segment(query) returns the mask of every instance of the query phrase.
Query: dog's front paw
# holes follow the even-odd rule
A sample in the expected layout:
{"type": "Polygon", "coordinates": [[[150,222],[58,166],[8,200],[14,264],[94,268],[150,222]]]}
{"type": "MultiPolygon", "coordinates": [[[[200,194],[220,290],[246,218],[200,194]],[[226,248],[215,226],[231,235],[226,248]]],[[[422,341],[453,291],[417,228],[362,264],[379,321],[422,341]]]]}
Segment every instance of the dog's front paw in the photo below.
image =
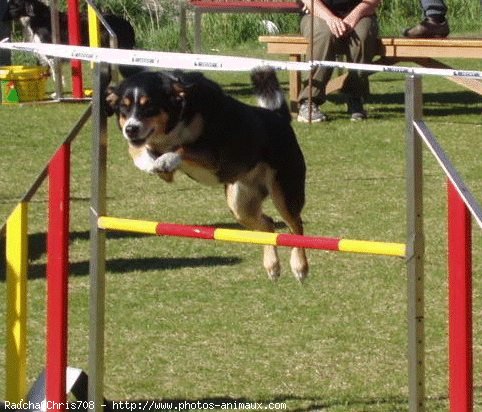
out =
{"type": "Polygon", "coordinates": [[[153,167],[153,171],[159,173],[173,172],[178,169],[181,164],[182,160],[181,156],[177,153],[171,152],[167,152],[162,155],[156,159],[155,159],[153,167]]]}

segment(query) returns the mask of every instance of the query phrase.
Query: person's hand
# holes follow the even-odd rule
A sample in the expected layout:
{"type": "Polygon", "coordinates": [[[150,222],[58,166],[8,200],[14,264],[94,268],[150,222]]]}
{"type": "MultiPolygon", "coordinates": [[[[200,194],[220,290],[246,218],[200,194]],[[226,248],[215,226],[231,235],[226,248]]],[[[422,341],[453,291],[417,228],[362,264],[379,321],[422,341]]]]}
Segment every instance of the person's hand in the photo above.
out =
{"type": "Polygon", "coordinates": [[[352,29],[344,20],[338,17],[334,16],[330,18],[326,21],[326,22],[329,28],[333,35],[337,38],[341,38],[347,35],[352,29]]]}
{"type": "Polygon", "coordinates": [[[348,32],[349,32],[353,31],[355,26],[356,26],[358,19],[357,21],[356,17],[351,14],[350,14],[343,19],[343,20],[345,24],[348,28],[348,32]]]}

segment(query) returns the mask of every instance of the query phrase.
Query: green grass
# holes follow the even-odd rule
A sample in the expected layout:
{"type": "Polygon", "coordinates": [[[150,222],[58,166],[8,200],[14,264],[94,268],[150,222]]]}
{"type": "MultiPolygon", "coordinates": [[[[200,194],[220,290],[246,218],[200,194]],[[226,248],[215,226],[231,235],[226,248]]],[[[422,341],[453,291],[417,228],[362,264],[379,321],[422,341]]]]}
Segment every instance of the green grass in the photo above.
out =
{"type": "MultiPolygon", "coordinates": [[[[280,252],[284,271],[279,283],[270,283],[261,265],[261,247],[112,233],[107,240],[107,285],[105,397],[114,400],[230,400],[285,403],[291,411],[407,411],[406,308],[405,263],[401,259],[310,251],[311,272],[309,280],[301,287],[289,272],[287,249],[280,252]]],[[[293,123],[308,164],[307,203],[303,214],[308,234],[401,242],[405,241],[404,77],[393,74],[375,74],[371,79],[372,97],[368,104],[370,118],[364,123],[350,123],[340,96],[333,96],[324,108],[333,120],[316,126],[293,123]]],[[[113,120],[109,122],[108,180],[108,214],[122,217],[232,227],[234,222],[226,206],[222,188],[205,188],[180,175],[172,185],[136,170],[127,156],[125,144],[113,120]]],[[[86,107],[84,103],[39,105],[2,106],[0,110],[2,149],[0,153],[0,218],[6,217],[86,107]]],[[[427,411],[447,411],[447,309],[445,180],[438,166],[426,150],[425,161],[426,299],[427,411]]],[[[69,365],[88,369],[89,222],[91,129],[89,124],[73,144],[72,171],[69,365]]],[[[425,118],[478,198],[482,195],[480,155],[481,98],[437,77],[424,78],[425,118]]],[[[43,187],[30,206],[30,248],[28,377],[31,384],[45,364],[45,239],[46,195],[43,187]]],[[[230,94],[253,103],[246,73],[211,74],[230,94]]],[[[480,274],[482,253],[480,230],[474,227],[474,314],[480,313],[480,274]]],[[[482,375],[480,338],[482,327],[474,316],[476,406],[482,406],[479,389],[482,375]]],[[[0,309],[0,347],[4,347],[5,311],[0,309]]],[[[0,351],[0,392],[5,387],[4,356],[0,351]]],[[[5,301],[5,277],[2,263],[0,275],[0,300],[5,301]]],[[[463,68],[481,70],[480,62],[464,61],[463,68]]],[[[287,89],[287,74],[279,74],[287,89]]],[[[271,204],[266,209],[278,220],[271,204]]]]}

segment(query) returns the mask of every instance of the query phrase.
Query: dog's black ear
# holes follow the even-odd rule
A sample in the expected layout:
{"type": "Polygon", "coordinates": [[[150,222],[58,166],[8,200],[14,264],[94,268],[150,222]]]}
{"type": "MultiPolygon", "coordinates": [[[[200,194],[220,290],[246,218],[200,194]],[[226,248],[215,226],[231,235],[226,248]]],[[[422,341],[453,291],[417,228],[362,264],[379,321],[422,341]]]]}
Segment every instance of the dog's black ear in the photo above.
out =
{"type": "Polygon", "coordinates": [[[173,94],[179,99],[184,99],[188,94],[192,93],[197,83],[196,79],[181,74],[173,78],[172,87],[173,94]]]}
{"type": "Polygon", "coordinates": [[[181,70],[176,70],[172,73],[166,72],[162,74],[163,78],[167,78],[167,81],[171,90],[173,97],[174,95],[178,101],[185,98],[186,89],[181,78],[182,74],[181,70]]]}
{"type": "Polygon", "coordinates": [[[26,16],[29,17],[35,17],[36,13],[35,12],[35,7],[34,2],[25,2],[25,8],[26,16]]]}
{"type": "Polygon", "coordinates": [[[106,91],[105,103],[104,108],[106,113],[109,117],[116,113],[118,110],[118,105],[120,98],[116,88],[111,86],[109,86],[106,91]]]}
{"type": "Polygon", "coordinates": [[[185,99],[188,89],[181,81],[177,80],[172,83],[172,90],[175,97],[176,95],[176,99],[181,100],[185,99]]]}

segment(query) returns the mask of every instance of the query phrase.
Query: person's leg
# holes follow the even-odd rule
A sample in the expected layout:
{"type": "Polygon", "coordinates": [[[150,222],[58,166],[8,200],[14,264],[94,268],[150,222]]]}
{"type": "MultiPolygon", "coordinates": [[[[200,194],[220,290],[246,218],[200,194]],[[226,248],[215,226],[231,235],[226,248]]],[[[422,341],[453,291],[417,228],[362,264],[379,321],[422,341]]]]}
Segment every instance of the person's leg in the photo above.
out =
{"type": "Polygon", "coordinates": [[[424,18],[420,23],[413,27],[404,30],[403,34],[405,37],[416,38],[422,38],[445,37],[449,34],[450,30],[446,17],[447,11],[447,7],[444,0],[421,0],[421,5],[423,10],[424,18]]]}
{"type": "MultiPolygon", "coordinates": [[[[11,21],[4,21],[4,17],[7,11],[7,0],[0,0],[0,40],[5,38],[10,37],[11,31],[11,21]]],[[[10,50],[2,49],[0,51],[0,66],[6,66],[11,65],[11,54],[10,50]]]]}
{"type": "Polygon", "coordinates": [[[445,20],[445,18],[447,11],[447,7],[443,0],[421,0],[421,4],[425,17],[429,17],[437,19],[441,21],[445,20]]]}
{"type": "MultiPolygon", "coordinates": [[[[378,49],[379,42],[378,33],[378,24],[376,16],[369,16],[361,19],[348,39],[346,45],[348,49],[347,57],[349,62],[360,63],[371,63],[378,49]]],[[[348,111],[352,116],[352,120],[362,120],[366,117],[366,113],[363,108],[363,103],[369,95],[369,89],[368,72],[362,71],[350,70],[346,80],[341,91],[347,95],[348,99],[348,111]]]]}
{"type": "MultiPolygon", "coordinates": [[[[347,40],[348,52],[347,57],[349,62],[358,63],[371,63],[378,49],[379,42],[378,33],[378,24],[375,16],[362,18],[356,26],[354,31],[347,40]]],[[[366,98],[369,93],[368,72],[362,71],[350,70],[347,78],[341,91],[355,97],[366,98]]]]}
{"type": "MultiPolygon", "coordinates": [[[[328,27],[324,20],[314,17],[313,44],[313,57],[308,54],[308,58],[315,60],[335,60],[335,52],[334,37],[328,27]]],[[[317,106],[325,102],[326,98],[326,86],[332,74],[333,69],[329,68],[323,68],[319,67],[313,72],[311,94],[313,103],[317,106]]],[[[302,35],[308,39],[311,37],[311,16],[307,15],[302,18],[300,26],[302,35]]],[[[310,95],[310,89],[308,83],[301,92],[298,99],[301,109],[305,104],[305,107],[310,95]]],[[[324,118],[320,120],[326,120],[324,118]]]]}

